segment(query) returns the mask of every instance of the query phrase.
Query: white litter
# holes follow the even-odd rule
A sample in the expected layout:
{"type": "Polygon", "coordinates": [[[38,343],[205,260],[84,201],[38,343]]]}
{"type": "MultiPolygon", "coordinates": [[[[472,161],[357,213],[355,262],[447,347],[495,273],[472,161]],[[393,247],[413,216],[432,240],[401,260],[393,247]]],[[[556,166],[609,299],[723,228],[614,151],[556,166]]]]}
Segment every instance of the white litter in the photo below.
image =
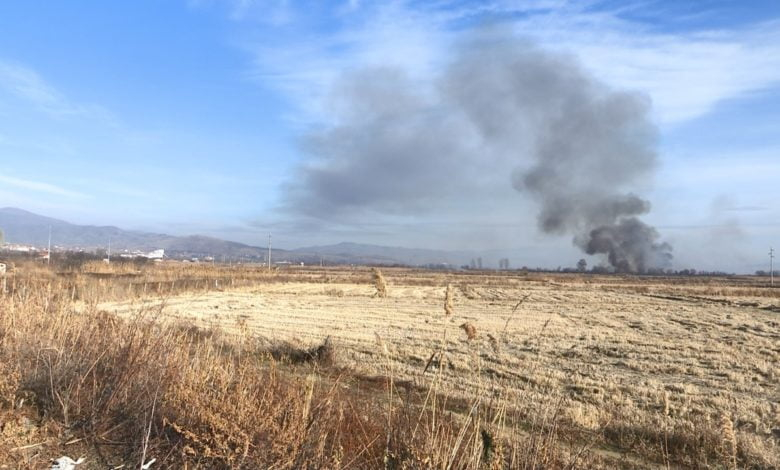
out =
{"type": "Polygon", "coordinates": [[[86,459],[82,457],[75,461],[69,457],[63,456],[55,460],[52,460],[52,465],[49,470],[75,470],[76,466],[84,462],[86,459]]]}
{"type": "Polygon", "coordinates": [[[156,460],[156,458],[154,458],[149,461],[141,466],[141,469],[144,470],[148,470],[151,466],[156,460]]]}

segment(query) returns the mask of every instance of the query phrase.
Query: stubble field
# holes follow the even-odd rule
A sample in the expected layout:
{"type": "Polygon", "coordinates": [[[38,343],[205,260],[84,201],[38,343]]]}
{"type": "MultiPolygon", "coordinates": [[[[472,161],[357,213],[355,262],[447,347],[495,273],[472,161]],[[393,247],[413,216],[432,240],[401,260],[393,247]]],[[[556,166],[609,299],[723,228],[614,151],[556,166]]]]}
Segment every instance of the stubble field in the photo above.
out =
{"type": "Polygon", "coordinates": [[[482,271],[431,271],[399,268],[299,267],[269,271],[261,266],[189,265],[170,262],[157,265],[18,266],[7,278],[7,292],[0,299],[0,468],[46,468],[49,457],[86,455],[87,461],[78,468],[135,468],[155,458],[155,468],[401,468],[412,469],[737,468],[780,469],[780,290],[768,287],[765,279],[749,277],[652,277],[482,271]]]}
{"type": "Polygon", "coordinates": [[[697,429],[721,433],[731,425],[740,440],[740,450],[753,462],[765,462],[766,469],[778,464],[777,441],[780,425],[780,291],[767,289],[749,279],[657,278],[499,273],[446,273],[384,268],[388,297],[378,297],[369,269],[337,269],[329,271],[285,271],[281,281],[234,289],[101,304],[99,308],[125,316],[142,308],[184,323],[254,336],[271,344],[282,342],[304,349],[317,346],[327,338],[336,346],[338,364],[364,378],[392,374],[399,383],[426,388],[426,378],[439,380],[440,390],[452,398],[495,397],[526,407],[524,417],[550,405],[581,439],[596,434],[601,453],[650,466],[669,464],[668,454],[698,452],[697,429]],[[453,313],[446,316],[444,305],[447,285],[451,285],[453,313]],[[474,327],[477,336],[469,340],[464,323],[474,327]]]}

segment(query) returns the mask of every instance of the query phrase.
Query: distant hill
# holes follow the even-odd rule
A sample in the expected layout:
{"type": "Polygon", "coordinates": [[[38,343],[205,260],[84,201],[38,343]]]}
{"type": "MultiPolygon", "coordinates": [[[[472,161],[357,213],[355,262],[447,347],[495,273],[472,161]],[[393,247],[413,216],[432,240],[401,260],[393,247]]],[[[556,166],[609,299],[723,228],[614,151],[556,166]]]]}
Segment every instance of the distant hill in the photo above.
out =
{"type": "MultiPolygon", "coordinates": [[[[123,250],[136,250],[149,251],[162,248],[168,257],[181,258],[213,256],[218,259],[235,260],[264,260],[268,249],[199,235],[182,236],[127,230],[112,226],[79,225],[29,212],[19,208],[0,208],[0,230],[4,231],[6,243],[26,244],[42,247],[47,246],[50,227],[53,246],[71,249],[83,249],[89,251],[106,248],[110,239],[113,253],[117,253],[123,250]]],[[[308,264],[317,264],[321,261],[331,264],[402,264],[414,266],[437,264],[447,264],[455,267],[466,263],[480,255],[474,253],[372,245],[345,242],[333,245],[305,247],[293,250],[285,250],[274,248],[272,257],[276,261],[304,262],[308,264]]]]}
{"type": "MultiPolygon", "coordinates": [[[[47,245],[50,227],[53,245],[68,248],[77,248],[88,250],[106,248],[110,238],[113,251],[118,252],[122,250],[140,250],[147,251],[161,248],[165,249],[167,255],[177,257],[207,256],[224,257],[232,259],[262,259],[265,255],[264,249],[243,244],[204,236],[188,236],[180,237],[163,234],[125,230],[112,226],[78,225],[15,208],[1,208],[0,213],[0,228],[4,233],[6,243],[28,244],[43,247],[47,245]]],[[[278,254],[282,254],[285,250],[273,250],[278,254]]]]}

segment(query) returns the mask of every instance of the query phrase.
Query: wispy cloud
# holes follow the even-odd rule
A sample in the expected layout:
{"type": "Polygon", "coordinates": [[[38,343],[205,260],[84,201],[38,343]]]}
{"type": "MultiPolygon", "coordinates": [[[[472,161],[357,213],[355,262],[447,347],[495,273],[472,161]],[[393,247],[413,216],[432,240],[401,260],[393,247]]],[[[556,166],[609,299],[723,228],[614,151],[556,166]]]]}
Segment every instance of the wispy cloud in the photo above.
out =
{"type": "Polygon", "coordinates": [[[731,29],[691,30],[683,32],[667,33],[648,29],[639,23],[616,16],[583,12],[570,17],[557,11],[543,15],[534,16],[515,22],[515,29],[520,34],[527,34],[552,48],[572,51],[600,78],[618,87],[644,91],[652,97],[660,121],[668,125],[696,118],[709,112],[721,101],[742,97],[780,84],[780,21],[776,20],[731,29]]]}
{"type": "Polygon", "coordinates": [[[14,187],[19,189],[47,193],[53,195],[66,197],[76,199],[86,199],[90,197],[88,195],[52,184],[44,182],[28,180],[4,175],[0,175],[0,184],[14,187]]]}
{"type": "Polygon", "coordinates": [[[706,115],[721,101],[742,97],[780,84],[780,20],[773,20],[726,29],[678,28],[667,32],[632,18],[641,16],[643,4],[637,3],[609,8],[598,2],[545,1],[525,3],[495,1],[472,4],[445,1],[421,6],[405,2],[386,2],[363,4],[351,9],[339,9],[327,19],[336,27],[318,28],[286,26],[283,32],[275,30],[259,39],[253,35],[242,44],[252,55],[251,76],[269,86],[283,91],[297,104],[304,115],[298,118],[313,120],[322,118],[322,102],[332,84],[345,70],[373,65],[398,66],[422,80],[446,61],[459,31],[487,22],[507,24],[520,36],[532,38],[546,47],[573,53],[599,78],[614,86],[646,92],[653,100],[657,118],[663,124],[675,124],[706,115]]]}
{"type": "Polygon", "coordinates": [[[54,118],[62,118],[72,116],[77,116],[100,120],[115,125],[115,119],[109,111],[99,105],[75,103],[46,81],[41,75],[31,68],[17,63],[0,60],[0,88],[22,100],[26,101],[39,110],[54,118]]]}

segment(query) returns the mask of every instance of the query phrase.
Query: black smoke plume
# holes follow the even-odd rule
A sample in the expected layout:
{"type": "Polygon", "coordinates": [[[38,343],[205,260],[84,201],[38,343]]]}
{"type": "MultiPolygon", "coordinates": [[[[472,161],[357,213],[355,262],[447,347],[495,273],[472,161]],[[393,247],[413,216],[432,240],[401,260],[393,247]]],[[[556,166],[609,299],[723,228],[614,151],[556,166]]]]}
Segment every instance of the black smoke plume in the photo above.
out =
{"type": "Polygon", "coordinates": [[[659,241],[659,232],[637,218],[650,210],[650,203],[632,192],[650,181],[657,163],[657,131],[650,118],[650,102],[644,95],[612,89],[584,71],[573,57],[544,50],[499,31],[485,31],[471,35],[457,46],[451,65],[426,88],[398,70],[385,68],[366,69],[345,78],[334,97],[339,109],[332,127],[309,135],[306,141],[311,160],[302,168],[296,183],[288,186],[287,204],[294,212],[326,218],[352,211],[377,214],[425,213],[425,209],[470,190],[471,197],[481,197],[469,181],[502,178],[539,203],[538,226],[543,233],[572,235],[574,244],[589,254],[602,254],[617,271],[640,272],[669,265],[672,247],[659,241]]]}

